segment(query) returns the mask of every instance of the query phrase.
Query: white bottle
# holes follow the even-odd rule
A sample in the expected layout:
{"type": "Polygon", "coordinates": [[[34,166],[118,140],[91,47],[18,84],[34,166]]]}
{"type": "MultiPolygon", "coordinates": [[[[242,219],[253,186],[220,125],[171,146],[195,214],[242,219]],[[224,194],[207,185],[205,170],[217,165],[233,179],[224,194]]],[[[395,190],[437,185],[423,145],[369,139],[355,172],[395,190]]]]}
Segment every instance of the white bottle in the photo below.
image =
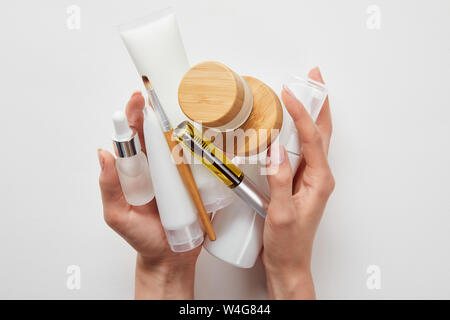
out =
{"type": "Polygon", "coordinates": [[[130,129],[125,113],[121,111],[117,111],[113,116],[114,133],[113,142],[116,155],[116,168],[123,193],[126,200],[130,205],[137,206],[143,205],[151,201],[154,197],[152,181],[145,154],[141,150],[138,133],[130,129]]]}
{"type": "Polygon", "coordinates": [[[168,242],[172,251],[177,252],[182,252],[191,250],[201,245],[204,239],[203,232],[197,218],[197,211],[195,206],[172,158],[170,151],[156,115],[153,109],[145,106],[144,113],[144,131],[145,141],[148,157],[148,164],[152,173],[153,182],[155,189],[155,195],[162,225],[165,230],[168,242]]]}
{"type": "MultiPolygon", "coordinates": [[[[240,268],[249,268],[253,267],[260,253],[263,242],[264,219],[239,198],[235,197],[235,200],[233,204],[217,211],[213,218],[212,223],[214,229],[217,237],[216,241],[205,240],[204,247],[210,254],[228,263],[240,268]]],[[[270,194],[266,176],[260,174],[261,167],[256,164],[244,164],[239,166],[244,171],[246,176],[250,177],[261,189],[265,194],[270,194]]]]}
{"type": "MultiPolygon", "coordinates": [[[[137,69],[140,78],[144,75],[148,78],[158,95],[160,101],[172,125],[176,126],[184,120],[188,120],[180,108],[178,102],[178,86],[183,76],[189,69],[189,65],[176,18],[175,14],[172,9],[167,9],[126,24],[119,27],[121,37],[137,69]]],[[[210,173],[202,164],[196,162],[191,165],[192,172],[207,212],[213,212],[227,206],[231,203],[233,193],[210,173]]]]}

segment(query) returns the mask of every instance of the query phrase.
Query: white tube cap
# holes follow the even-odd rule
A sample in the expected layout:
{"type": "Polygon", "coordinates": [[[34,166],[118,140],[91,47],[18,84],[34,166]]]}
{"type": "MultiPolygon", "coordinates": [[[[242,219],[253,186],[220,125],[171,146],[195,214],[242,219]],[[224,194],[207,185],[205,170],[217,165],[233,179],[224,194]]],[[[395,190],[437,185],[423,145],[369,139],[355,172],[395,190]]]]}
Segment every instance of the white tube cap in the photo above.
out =
{"type": "Polygon", "coordinates": [[[195,222],[187,226],[172,230],[165,229],[167,239],[172,251],[177,252],[182,252],[189,251],[201,245],[204,239],[203,232],[198,221],[195,222]]]}

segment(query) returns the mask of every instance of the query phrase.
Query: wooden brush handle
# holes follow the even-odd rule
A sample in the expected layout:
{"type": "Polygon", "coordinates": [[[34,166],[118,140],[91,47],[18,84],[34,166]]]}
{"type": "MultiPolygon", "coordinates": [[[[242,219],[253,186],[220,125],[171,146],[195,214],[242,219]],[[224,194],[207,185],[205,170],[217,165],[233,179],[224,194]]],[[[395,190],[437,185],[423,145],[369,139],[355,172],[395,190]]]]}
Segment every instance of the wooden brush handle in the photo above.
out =
{"type": "Polygon", "coordinates": [[[216,241],[216,236],[205,208],[195,181],[192,174],[190,166],[184,162],[183,157],[183,152],[182,147],[175,155],[173,151],[178,144],[178,142],[172,138],[173,129],[169,131],[164,133],[166,140],[173,157],[177,164],[177,168],[179,173],[193,200],[198,212],[198,214],[208,236],[211,241],[216,241]]]}

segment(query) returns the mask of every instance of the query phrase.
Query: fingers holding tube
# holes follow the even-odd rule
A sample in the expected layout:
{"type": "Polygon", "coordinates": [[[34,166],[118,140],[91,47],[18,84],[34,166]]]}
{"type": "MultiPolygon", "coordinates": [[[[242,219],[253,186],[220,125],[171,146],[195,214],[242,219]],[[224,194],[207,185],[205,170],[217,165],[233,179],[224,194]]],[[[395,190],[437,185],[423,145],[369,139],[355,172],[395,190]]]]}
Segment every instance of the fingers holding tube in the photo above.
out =
{"type": "Polygon", "coordinates": [[[285,148],[277,144],[270,147],[269,161],[269,169],[267,177],[270,189],[270,196],[271,198],[267,214],[267,218],[271,224],[278,225],[286,225],[292,222],[295,218],[295,210],[293,210],[292,193],[292,183],[293,177],[292,172],[285,148]]]}
{"type": "Polygon", "coordinates": [[[283,86],[282,94],[282,98],[288,112],[291,116],[294,122],[299,135],[299,138],[303,148],[303,154],[307,166],[314,168],[324,168],[328,167],[326,156],[324,151],[322,138],[318,128],[303,105],[295,96],[287,86],[283,86]]]}
{"type": "Polygon", "coordinates": [[[126,113],[129,124],[132,129],[136,130],[139,136],[142,152],[146,153],[145,143],[143,131],[143,123],[144,117],[143,112],[145,105],[145,100],[141,93],[142,92],[134,92],[127,104],[126,109],[126,113]]]}
{"type": "Polygon", "coordinates": [[[101,192],[104,215],[104,219],[111,228],[116,229],[122,224],[122,220],[125,218],[123,213],[128,206],[123,195],[115,165],[115,159],[112,154],[107,151],[98,148],[98,156],[101,168],[101,171],[99,179],[99,183],[101,192]]]}
{"type": "MultiPolygon", "coordinates": [[[[328,153],[329,145],[332,132],[332,122],[330,109],[328,95],[322,107],[318,117],[316,121],[316,124],[321,134],[323,141],[324,149],[326,154],[328,153]]],[[[315,67],[309,72],[308,77],[313,80],[314,80],[323,84],[324,82],[319,68],[315,67]]]]}

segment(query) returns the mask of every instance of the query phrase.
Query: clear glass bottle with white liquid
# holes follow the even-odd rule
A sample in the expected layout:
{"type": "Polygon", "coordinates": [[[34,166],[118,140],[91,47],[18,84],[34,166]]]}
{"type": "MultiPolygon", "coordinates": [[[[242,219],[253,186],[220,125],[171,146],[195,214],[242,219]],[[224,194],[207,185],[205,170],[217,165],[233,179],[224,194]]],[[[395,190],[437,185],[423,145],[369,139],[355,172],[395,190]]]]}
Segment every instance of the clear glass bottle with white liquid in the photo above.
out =
{"type": "Polygon", "coordinates": [[[129,204],[136,206],[141,206],[151,201],[154,197],[154,192],[150,173],[146,155],[142,152],[138,134],[130,128],[125,113],[121,111],[117,111],[113,116],[114,133],[113,142],[116,155],[116,167],[124,197],[129,204]]]}

